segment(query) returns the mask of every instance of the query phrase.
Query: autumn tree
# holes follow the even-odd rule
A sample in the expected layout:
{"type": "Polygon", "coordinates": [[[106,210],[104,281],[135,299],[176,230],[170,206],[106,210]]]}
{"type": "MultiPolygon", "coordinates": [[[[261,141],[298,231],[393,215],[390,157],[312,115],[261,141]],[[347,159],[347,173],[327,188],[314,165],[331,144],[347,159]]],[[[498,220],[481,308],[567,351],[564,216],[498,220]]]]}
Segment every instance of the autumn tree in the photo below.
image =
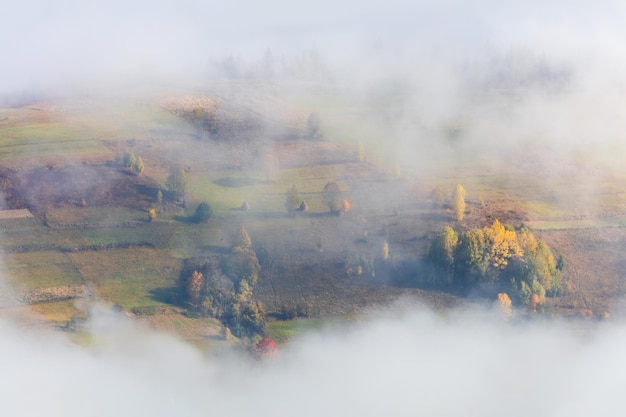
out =
{"type": "Polygon", "coordinates": [[[175,199],[184,199],[188,180],[187,174],[183,168],[179,167],[171,167],[169,173],[169,175],[166,181],[166,185],[168,189],[172,194],[175,199]]]}
{"type": "Polygon", "coordinates": [[[272,338],[264,337],[256,344],[255,349],[256,353],[262,357],[268,357],[275,356],[278,350],[276,342],[272,338]]]}
{"type": "Polygon", "coordinates": [[[251,287],[255,286],[258,279],[258,274],[260,270],[260,265],[256,254],[252,249],[245,247],[235,247],[225,261],[224,268],[225,273],[232,279],[236,286],[240,285],[241,282],[245,280],[251,287]]]}
{"type": "Polygon", "coordinates": [[[286,196],[285,207],[288,212],[292,217],[299,208],[301,204],[299,194],[297,189],[294,184],[288,191],[286,196]]]}
{"type": "Polygon", "coordinates": [[[497,296],[497,304],[501,311],[503,315],[505,321],[510,319],[513,314],[512,306],[512,302],[508,294],[504,293],[499,293],[497,296]]]}
{"type": "Polygon", "coordinates": [[[341,190],[339,186],[336,182],[330,182],[325,185],[322,196],[325,204],[328,205],[330,212],[338,212],[342,209],[344,200],[342,194],[341,190]]]}
{"type": "Polygon", "coordinates": [[[456,220],[459,221],[463,220],[466,206],[465,197],[465,189],[458,183],[453,193],[450,205],[453,212],[456,220]]]}
{"type": "Polygon", "coordinates": [[[204,278],[202,273],[194,270],[187,284],[187,293],[189,302],[196,307],[199,303],[201,298],[202,291],[204,284],[204,278]]]}
{"type": "Polygon", "coordinates": [[[231,246],[232,249],[239,247],[246,248],[251,248],[252,244],[250,236],[242,224],[237,230],[233,236],[231,246]]]}
{"type": "Polygon", "coordinates": [[[389,245],[387,241],[388,240],[384,240],[381,249],[381,259],[385,261],[389,259],[389,245]]]}
{"type": "Polygon", "coordinates": [[[491,227],[485,228],[485,233],[490,249],[490,262],[493,267],[499,269],[504,269],[508,264],[511,257],[520,257],[523,255],[523,251],[520,246],[514,229],[510,226],[504,227],[496,218],[491,227]]]}

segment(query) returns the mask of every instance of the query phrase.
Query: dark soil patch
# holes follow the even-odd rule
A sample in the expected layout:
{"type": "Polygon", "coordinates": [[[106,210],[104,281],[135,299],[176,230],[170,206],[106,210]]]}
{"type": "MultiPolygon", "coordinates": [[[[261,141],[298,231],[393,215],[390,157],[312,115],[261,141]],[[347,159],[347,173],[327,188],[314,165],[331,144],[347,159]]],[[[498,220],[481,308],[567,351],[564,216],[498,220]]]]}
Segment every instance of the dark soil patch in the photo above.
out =
{"type": "Polygon", "coordinates": [[[21,173],[18,177],[20,188],[23,192],[25,204],[36,214],[43,215],[48,207],[59,207],[64,205],[126,207],[139,210],[144,210],[155,203],[158,184],[153,180],[145,176],[137,176],[129,174],[125,171],[103,165],[72,165],[57,167],[39,167],[21,173]]]}

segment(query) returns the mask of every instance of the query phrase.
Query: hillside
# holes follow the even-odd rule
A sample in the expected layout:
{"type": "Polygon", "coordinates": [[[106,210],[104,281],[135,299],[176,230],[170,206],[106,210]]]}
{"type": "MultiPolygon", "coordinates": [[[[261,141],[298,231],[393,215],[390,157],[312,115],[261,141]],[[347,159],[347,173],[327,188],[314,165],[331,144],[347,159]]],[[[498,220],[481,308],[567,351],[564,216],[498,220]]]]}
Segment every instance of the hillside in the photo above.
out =
{"type": "Polygon", "coordinates": [[[594,183],[582,184],[565,171],[544,175],[540,160],[536,165],[525,155],[508,154],[507,161],[488,153],[477,154],[454,144],[441,144],[421,167],[393,158],[388,136],[374,137],[385,125],[373,127],[365,141],[353,122],[356,113],[368,114],[366,109],[320,106],[318,93],[296,99],[277,88],[246,96],[240,82],[230,95],[218,85],[213,93],[168,91],[155,96],[100,102],[84,99],[31,103],[18,107],[0,109],[0,184],[4,209],[27,209],[34,217],[0,216],[5,269],[15,293],[4,307],[17,311],[28,307],[56,326],[70,328],[86,314],[83,299],[101,299],[155,326],[180,332],[190,339],[203,340],[222,331],[220,322],[198,304],[190,303],[185,287],[194,269],[232,281],[227,288],[237,288],[239,278],[228,274],[232,235],[243,225],[251,238],[251,248],[261,267],[251,297],[268,320],[358,315],[371,306],[387,305],[404,296],[414,296],[439,309],[462,303],[471,292],[434,285],[427,257],[432,238],[450,223],[461,229],[485,227],[497,219],[516,228],[527,226],[564,259],[563,280],[565,290],[545,302],[544,314],[605,317],[622,295],[624,219],[625,206],[619,173],[602,171],[593,160],[576,162],[591,169],[594,183]],[[464,220],[456,222],[447,203],[457,182],[468,191],[464,220]],[[329,183],[336,183],[349,208],[345,214],[330,213],[323,188],[329,183]],[[188,180],[183,198],[175,198],[166,185],[173,168],[183,170],[188,180]],[[307,210],[289,214],[285,207],[286,194],[294,185],[307,210]],[[192,217],[198,203],[208,201],[214,215],[207,223],[195,223],[192,217]],[[125,152],[142,158],[146,168],[140,175],[121,164],[125,152]],[[314,113],[321,120],[319,131],[312,131],[307,121],[314,113]],[[577,205],[570,203],[575,192],[580,198],[577,205]]]}

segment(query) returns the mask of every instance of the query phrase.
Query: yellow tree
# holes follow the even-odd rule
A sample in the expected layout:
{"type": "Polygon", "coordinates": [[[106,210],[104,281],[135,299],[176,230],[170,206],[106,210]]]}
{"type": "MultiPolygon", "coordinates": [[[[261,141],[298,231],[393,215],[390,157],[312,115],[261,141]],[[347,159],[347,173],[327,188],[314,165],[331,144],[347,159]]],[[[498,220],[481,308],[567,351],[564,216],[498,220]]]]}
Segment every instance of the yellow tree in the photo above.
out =
{"type": "Polygon", "coordinates": [[[492,267],[499,269],[503,269],[508,265],[510,257],[519,257],[523,256],[523,251],[518,242],[516,234],[514,229],[504,226],[496,219],[491,227],[485,228],[485,235],[490,245],[490,259],[492,267]]]}
{"type": "Polygon", "coordinates": [[[504,320],[509,320],[512,316],[513,312],[512,307],[512,303],[510,297],[505,293],[499,293],[497,297],[498,297],[497,302],[499,307],[503,314],[504,318],[504,320]]]}

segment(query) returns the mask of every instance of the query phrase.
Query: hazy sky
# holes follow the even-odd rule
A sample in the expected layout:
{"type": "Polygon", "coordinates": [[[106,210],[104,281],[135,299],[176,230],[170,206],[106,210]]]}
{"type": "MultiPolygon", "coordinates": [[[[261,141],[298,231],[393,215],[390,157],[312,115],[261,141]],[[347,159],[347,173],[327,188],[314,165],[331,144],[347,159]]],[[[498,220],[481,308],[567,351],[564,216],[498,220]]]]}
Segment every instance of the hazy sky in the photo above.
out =
{"type": "Polygon", "coordinates": [[[259,59],[268,47],[278,55],[292,56],[316,47],[334,68],[348,68],[362,74],[376,73],[399,65],[412,72],[432,66],[436,69],[468,60],[480,61],[493,50],[503,52],[512,47],[524,47],[559,63],[605,72],[622,73],[626,54],[623,50],[625,7],[620,1],[534,1],[522,2],[482,0],[474,1],[410,1],[392,0],[384,2],[338,1],[292,2],[277,0],[258,2],[247,0],[224,1],[174,0],[132,1],[25,0],[20,2],[3,2],[0,6],[0,48],[4,53],[0,91],[74,84],[84,82],[94,85],[120,80],[204,75],[211,62],[229,54],[248,59],[259,59]]]}

